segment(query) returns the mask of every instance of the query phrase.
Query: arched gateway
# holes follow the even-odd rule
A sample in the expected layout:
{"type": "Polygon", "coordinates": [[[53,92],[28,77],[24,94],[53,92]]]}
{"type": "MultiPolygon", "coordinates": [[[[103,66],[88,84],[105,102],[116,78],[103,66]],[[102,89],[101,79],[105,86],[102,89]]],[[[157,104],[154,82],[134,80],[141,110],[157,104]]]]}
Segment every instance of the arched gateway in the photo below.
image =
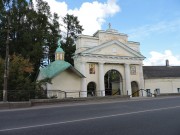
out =
{"type": "Polygon", "coordinates": [[[116,70],[112,69],[113,70],[110,70],[106,73],[104,77],[105,89],[105,93],[106,97],[108,95],[121,95],[122,91],[122,77],[120,73],[116,70]]]}
{"type": "Polygon", "coordinates": [[[76,69],[85,76],[81,82],[81,91],[82,97],[86,97],[87,93],[91,93],[90,88],[86,89],[89,82],[96,82],[96,96],[121,95],[131,95],[132,93],[131,85],[131,81],[135,81],[139,82],[139,88],[143,89],[143,73],[142,62],[145,57],[140,53],[140,47],[138,42],[128,41],[128,36],[113,29],[108,29],[106,30],[99,30],[91,36],[85,35],[79,35],[76,41],[76,49],[74,57],[74,64],[76,69]]]}

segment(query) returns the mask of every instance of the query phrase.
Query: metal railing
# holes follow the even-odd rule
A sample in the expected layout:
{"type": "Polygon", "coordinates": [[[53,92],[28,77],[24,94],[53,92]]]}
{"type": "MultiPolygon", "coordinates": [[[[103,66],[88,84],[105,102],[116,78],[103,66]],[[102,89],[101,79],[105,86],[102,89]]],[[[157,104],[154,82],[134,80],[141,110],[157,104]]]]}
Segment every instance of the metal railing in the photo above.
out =
{"type": "MultiPolygon", "coordinates": [[[[120,95],[120,90],[118,90],[112,93],[112,90],[97,90],[93,92],[84,91],[76,90],[65,90],[67,91],[59,90],[8,90],[7,93],[7,101],[29,101],[31,99],[38,99],[55,98],[75,98],[95,96],[107,96],[120,95]],[[110,93],[111,91],[111,94],[106,94],[109,93],[110,93]]],[[[3,90],[0,90],[0,101],[3,101],[3,90]]]]}
{"type": "MultiPolygon", "coordinates": [[[[121,91],[119,90],[103,90],[89,91],[73,90],[65,90],[67,91],[59,90],[8,90],[7,93],[7,101],[30,101],[30,99],[38,99],[55,98],[73,98],[90,97],[107,96],[121,95],[121,91]]],[[[3,90],[0,90],[0,101],[3,101],[3,90]]]]}
{"type": "Polygon", "coordinates": [[[152,97],[154,94],[148,91],[149,90],[140,89],[136,91],[131,94],[132,98],[133,97],[137,94],[139,95],[140,91],[142,95],[140,96],[144,96],[143,93],[144,90],[146,93],[147,98],[148,97],[152,97]]]}

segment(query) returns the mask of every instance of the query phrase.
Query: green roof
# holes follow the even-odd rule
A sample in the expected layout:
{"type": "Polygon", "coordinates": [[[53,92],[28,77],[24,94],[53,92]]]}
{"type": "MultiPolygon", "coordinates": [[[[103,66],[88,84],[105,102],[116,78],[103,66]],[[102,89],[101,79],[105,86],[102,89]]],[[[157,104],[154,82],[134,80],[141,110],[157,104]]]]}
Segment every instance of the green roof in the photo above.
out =
{"type": "Polygon", "coordinates": [[[59,46],[56,50],[56,52],[64,52],[62,48],[59,46]]]}
{"type": "Polygon", "coordinates": [[[61,47],[61,40],[59,38],[58,43],[58,49],[57,47],[56,52],[64,52],[62,48],[61,47]]]}
{"type": "Polygon", "coordinates": [[[52,78],[65,70],[70,67],[71,67],[71,64],[67,62],[59,60],[57,60],[53,62],[47,66],[48,67],[42,68],[40,69],[40,73],[43,77],[44,78],[52,78]]]}

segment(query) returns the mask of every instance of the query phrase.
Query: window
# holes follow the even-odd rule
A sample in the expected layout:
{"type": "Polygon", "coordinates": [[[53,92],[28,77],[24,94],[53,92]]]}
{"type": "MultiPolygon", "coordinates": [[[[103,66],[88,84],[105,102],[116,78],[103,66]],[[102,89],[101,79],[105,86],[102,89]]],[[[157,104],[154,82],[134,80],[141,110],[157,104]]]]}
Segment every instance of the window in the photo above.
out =
{"type": "Polygon", "coordinates": [[[89,64],[89,74],[95,74],[95,65],[96,64],[93,63],[89,64]]]}
{"type": "Polygon", "coordinates": [[[155,88],[154,94],[159,95],[160,95],[160,89],[158,87],[156,90],[155,88]]]}
{"type": "Polygon", "coordinates": [[[152,95],[151,94],[151,90],[150,89],[146,89],[147,97],[151,97],[152,95]]]}
{"type": "Polygon", "coordinates": [[[177,92],[180,93],[180,88],[177,88],[177,92]]]}

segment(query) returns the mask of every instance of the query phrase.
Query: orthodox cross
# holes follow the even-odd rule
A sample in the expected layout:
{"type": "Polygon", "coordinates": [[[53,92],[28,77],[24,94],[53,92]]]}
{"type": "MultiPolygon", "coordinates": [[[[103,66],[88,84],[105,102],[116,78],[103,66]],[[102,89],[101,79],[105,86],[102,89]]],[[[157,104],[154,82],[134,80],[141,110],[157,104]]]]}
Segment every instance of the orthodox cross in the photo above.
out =
{"type": "Polygon", "coordinates": [[[60,49],[61,45],[61,41],[59,37],[58,42],[58,46],[60,49]]]}

